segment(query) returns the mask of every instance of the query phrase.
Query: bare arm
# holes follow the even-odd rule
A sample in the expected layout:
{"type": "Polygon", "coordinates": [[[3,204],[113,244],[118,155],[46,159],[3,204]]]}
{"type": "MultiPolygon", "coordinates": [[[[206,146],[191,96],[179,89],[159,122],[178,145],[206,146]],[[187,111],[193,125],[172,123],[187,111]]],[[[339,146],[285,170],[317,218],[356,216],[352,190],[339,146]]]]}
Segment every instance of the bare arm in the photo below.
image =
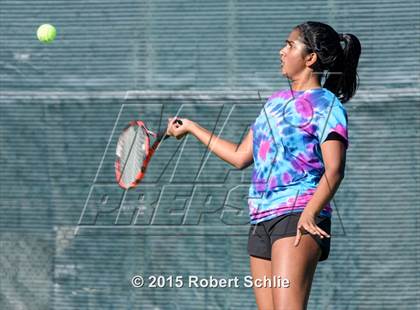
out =
{"type": "Polygon", "coordinates": [[[168,123],[168,134],[176,137],[180,136],[182,137],[186,132],[191,134],[204,144],[212,152],[220,158],[230,164],[239,169],[244,169],[253,163],[253,150],[252,146],[253,135],[252,130],[249,130],[246,136],[239,145],[218,137],[208,130],[196,123],[187,119],[179,118],[183,123],[182,125],[168,123]]]}
{"type": "Polygon", "coordinates": [[[189,132],[196,137],[200,141],[207,146],[210,151],[211,151],[220,158],[225,161],[239,169],[242,169],[249,166],[253,162],[252,149],[252,130],[249,130],[246,136],[240,145],[231,142],[218,137],[196,123],[194,123],[189,132]]]}

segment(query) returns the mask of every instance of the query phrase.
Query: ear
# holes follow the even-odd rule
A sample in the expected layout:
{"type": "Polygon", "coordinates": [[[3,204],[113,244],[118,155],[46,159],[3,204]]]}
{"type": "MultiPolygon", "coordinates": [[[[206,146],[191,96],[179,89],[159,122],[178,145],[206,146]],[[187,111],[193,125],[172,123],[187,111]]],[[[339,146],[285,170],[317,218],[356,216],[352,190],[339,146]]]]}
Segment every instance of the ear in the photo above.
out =
{"type": "Polygon", "coordinates": [[[313,52],[305,56],[305,62],[307,67],[311,67],[312,65],[316,63],[317,59],[317,54],[313,52]]]}

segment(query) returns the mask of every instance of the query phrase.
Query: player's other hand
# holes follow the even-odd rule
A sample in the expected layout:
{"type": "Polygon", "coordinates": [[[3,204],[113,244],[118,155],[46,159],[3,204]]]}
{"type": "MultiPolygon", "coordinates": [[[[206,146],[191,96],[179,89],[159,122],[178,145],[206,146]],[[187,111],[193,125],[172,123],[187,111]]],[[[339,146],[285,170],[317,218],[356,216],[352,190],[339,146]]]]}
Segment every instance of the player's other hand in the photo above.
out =
{"type": "Polygon", "coordinates": [[[188,119],[184,118],[174,117],[169,117],[168,120],[167,134],[175,137],[178,139],[182,139],[186,134],[190,132],[190,129],[193,123],[193,122],[188,119]],[[182,123],[182,125],[177,122],[179,119],[182,123]]]}
{"type": "Polygon", "coordinates": [[[330,238],[330,235],[319,227],[316,224],[315,218],[316,216],[311,210],[307,208],[301,213],[297,226],[297,233],[295,239],[294,246],[298,246],[299,243],[302,236],[305,231],[309,232],[310,234],[317,235],[322,239],[325,237],[330,238]]]}

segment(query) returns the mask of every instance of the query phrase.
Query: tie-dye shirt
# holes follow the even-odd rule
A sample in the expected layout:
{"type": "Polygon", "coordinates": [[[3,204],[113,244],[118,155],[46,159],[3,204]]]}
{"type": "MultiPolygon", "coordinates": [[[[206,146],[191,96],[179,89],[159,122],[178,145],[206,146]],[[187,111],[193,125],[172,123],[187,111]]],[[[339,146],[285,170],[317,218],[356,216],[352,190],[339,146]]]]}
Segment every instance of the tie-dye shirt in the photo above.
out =
{"type": "MultiPolygon", "coordinates": [[[[325,88],[316,88],[303,91],[282,90],[271,95],[251,127],[253,131],[253,156],[254,162],[251,185],[249,189],[248,201],[251,224],[257,223],[271,219],[275,217],[293,212],[302,212],[313,195],[324,172],[324,167],[320,145],[325,141],[329,133],[335,132],[346,138],[346,148],[349,148],[346,110],[335,94],[325,88]]],[[[319,215],[330,217],[333,212],[329,201],[319,215]]]]}

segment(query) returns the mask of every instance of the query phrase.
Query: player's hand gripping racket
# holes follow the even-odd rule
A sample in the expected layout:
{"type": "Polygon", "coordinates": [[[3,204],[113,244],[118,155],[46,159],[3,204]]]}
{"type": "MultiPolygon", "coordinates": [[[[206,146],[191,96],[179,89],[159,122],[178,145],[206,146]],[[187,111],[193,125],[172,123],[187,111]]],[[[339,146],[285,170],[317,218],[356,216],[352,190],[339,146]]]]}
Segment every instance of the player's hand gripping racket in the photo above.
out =
{"type": "MultiPolygon", "coordinates": [[[[149,130],[141,119],[129,123],[120,135],[117,143],[115,169],[116,179],[120,187],[126,189],[136,187],[145,175],[146,169],[153,155],[163,141],[169,137],[166,133],[166,129],[156,133],[149,130]],[[150,136],[157,138],[150,147],[150,136]]],[[[181,125],[183,124],[181,120],[177,119],[174,121],[181,125]]]]}

